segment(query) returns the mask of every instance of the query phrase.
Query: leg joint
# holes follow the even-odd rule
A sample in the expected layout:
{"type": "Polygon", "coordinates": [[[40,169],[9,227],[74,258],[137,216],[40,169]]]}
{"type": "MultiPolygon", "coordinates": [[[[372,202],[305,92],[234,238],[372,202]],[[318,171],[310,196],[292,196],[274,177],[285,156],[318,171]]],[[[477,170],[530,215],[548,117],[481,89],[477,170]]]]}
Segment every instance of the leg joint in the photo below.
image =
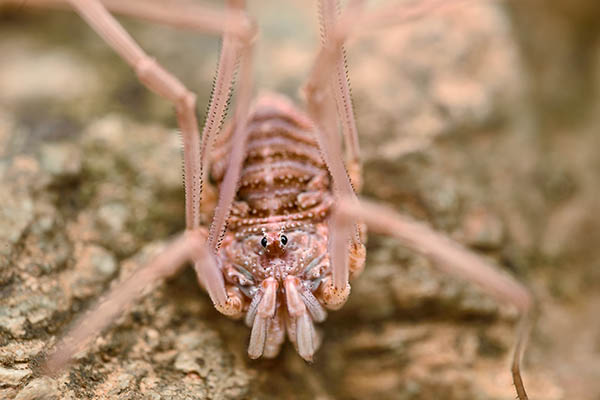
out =
{"type": "Polygon", "coordinates": [[[178,95],[176,102],[176,107],[178,112],[192,111],[193,112],[196,106],[196,95],[184,88],[183,92],[178,95]]]}
{"type": "Polygon", "coordinates": [[[146,56],[141,59],[136,63],[134,68],[136,73],[138,77],[142,82],[146,82],[154,73],[154,72],[159,66],[157,62],[152,58],[146,56]]]}
{"type": "Polygon", "coordinates": [[[258,26],[255,20],[248,15],[245,11],[238,9],[230,9],[228,12],[228,16],[225,31],[231,35],[244,46],[248,46],[252,44],[256,38],[258,33],[258,26]]]}

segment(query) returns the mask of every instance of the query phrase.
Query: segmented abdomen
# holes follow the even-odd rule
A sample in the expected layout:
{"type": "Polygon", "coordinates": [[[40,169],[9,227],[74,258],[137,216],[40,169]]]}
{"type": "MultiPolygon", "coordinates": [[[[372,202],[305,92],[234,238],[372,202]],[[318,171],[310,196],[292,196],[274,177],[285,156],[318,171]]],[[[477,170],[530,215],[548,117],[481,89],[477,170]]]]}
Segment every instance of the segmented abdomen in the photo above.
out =
{"type": "MultiPolygon", "coordinates": [[[[292,228],[301,224],[321,222],[327,215],[331,204],[329,193],[329,175],[320,153],[314,131],[314,126],[307,117],[296,109],[286,98],[270,94],[261,96],[253,106],[246,129],[249,129],[246,158],[242,167],[237,195],[228,224],[229,231],[241,234],[255,232],[265,225],[280,224],[283,229],[292,228]]],[[[226,171],[230,146],[231,128],[225,133],[216,146],[212,172],[213,177],[219,185],[226,171]]]]}

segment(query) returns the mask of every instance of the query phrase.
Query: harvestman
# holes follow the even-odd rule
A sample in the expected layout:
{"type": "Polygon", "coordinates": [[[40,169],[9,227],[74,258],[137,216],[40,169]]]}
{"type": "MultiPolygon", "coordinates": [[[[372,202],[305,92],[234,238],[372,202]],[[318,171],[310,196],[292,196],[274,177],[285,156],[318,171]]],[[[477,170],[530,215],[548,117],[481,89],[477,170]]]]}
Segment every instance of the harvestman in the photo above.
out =
{"type": "MultiPolygon", "coordinates": [[[[525,287],[477,255],[424,225],[371,202],[357,199],[355,191],[360,189],[361,168],[357,135],[343,54],[343,44],[352,34],[421,17],[446,5],[443,0],[424,0],[410,4],[394,5],[369,13],[362,13],[362,1],[352,1],[338,19],[336,0],[320,0],[322,45],[304,89],[308,116],[297,110],[285,99],[275,96],[259,99],[252,107],[252,47],[257,32],[254,24],[244,11],[243,0],[228,0],[227,11],[213,11],[186,1],[171,3],[168,8],[151,1],[67,0],[81,16],[134,70],[145,86],[174,104],[183,138],[186,230],[151,262],[145,265],[103,297],[87,316],[82,317],[62,339],[46,361],[45,370],[56,373],[131,304],[148,285],[171,276],[188,262],[193,262],[200,283],[207,291],[216,309],[227,316],[244,319],[252,328],[248,353],[251,358],[276,356],[286,334],[304,359],[310,360],[320,344],[312,323],[326,319],[326,309],[339,309],[346,301],[350,292],[349,280],[362,272],[365,256],[360,221],[374,231],[396,237],[406,246],[430,258],[442,270],[477,284],[499,300],[513,304],[521,313],[512,365],[513,378],[519,400],[528,399],[520,374],[520,364],[531,324],[532,296],[525,287]],[[223,45],[206,122],[201,135],[198,130],[195,95],[145,53],[107,10],[172,25],[223,35],[223,45]],[[209,149],[216,147],[213,163],[213,176],[218,174],[219,196],[211,226],[208,230],[200,225],[200,211],[210,164],[209,149]],[[239,72],[237,102],[232,122],[220,140],[214,140],[221,129],[237,68],[239,72]],[[342,157],[342,136],[345,149],[345,165],[342,157]]],[[[62,0],[29,0],[32,6],[63,6],[62,0]]]]}

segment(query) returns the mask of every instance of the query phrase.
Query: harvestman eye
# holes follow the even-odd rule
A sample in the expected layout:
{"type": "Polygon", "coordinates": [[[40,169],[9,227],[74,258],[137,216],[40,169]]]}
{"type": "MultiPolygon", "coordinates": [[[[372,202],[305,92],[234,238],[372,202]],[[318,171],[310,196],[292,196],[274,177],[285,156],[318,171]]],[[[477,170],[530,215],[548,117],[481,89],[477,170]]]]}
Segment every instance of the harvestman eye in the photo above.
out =
{"type": "Polygon", "coordinates": [[[263,237],[261,241],[261,245],[266,248],[268,244],[267,238],[265,237],[263,237]]]}
{"type": "Polygon", "coordinates": [[[282,245],[285,246],[288,242],[288,238],[284,235],[282,235],[280,239],[282,245]]]}

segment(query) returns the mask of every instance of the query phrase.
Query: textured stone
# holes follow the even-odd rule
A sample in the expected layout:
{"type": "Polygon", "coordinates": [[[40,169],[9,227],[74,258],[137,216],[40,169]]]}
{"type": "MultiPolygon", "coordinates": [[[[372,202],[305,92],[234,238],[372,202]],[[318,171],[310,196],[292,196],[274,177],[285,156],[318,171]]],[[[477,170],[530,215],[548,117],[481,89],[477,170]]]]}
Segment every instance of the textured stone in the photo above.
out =
{"type": "Polygon", "coordinates": [[[43,169],[51,174],[61,177],[70,176],[76,176],[80,171],[82,166],[81,153],[77,151],[76,146],[77,145],[61,143],[63,144],[47,144],[42,146],[40,158],[42,167],[43,169]]]}
{"type": "Polygon", "coordinates": [[[15,386],[19,385],[23,380],[31,375],[31,370],[27,369],[11,369],[0,367],[0,385],[4,385],[15,386]]]}
{"type": "MultiPolygon", "coordinates": [[[[598,221],[590,216],[598,215],[597,120],[581,113],[576,127],[548,123],[538,126],[537,87],[530,92],[529,67],[518,46],[528,38],[517,37],[501,5],[488,3],[438,14],[353,43],[347,49],[365,170],[365,195],[432,225],[524,278],[535,290],[543,309],[526,357],[525,378],[532,399],[598,399],[597,300],[598,221]],[[573,345],[573,331],[582,332],[573,345]]],[[[180,149],[172,105],[139,86],[133,73],[73,15],[60,14],[25,16],[21,9],[0,17],[0,53],[7,62],[0,64],[0,361],[6,370],[35,369],[40,356],[95,299],[149,259],[150,249],[163,247],[167,238],[184,228],[180,149]]],[[[288,345],[276,360],[249,361],[246,354],[249,331],[243,323],[220,317],[188,268],[165,284],[154,285],[55,381],[27,375],[12,386],[0,387],[0,398],[136,398],[141,392],[149,398],[190,399],[367,398],[390,399],[514,399],[508,366],[514,338],[515,311],[466,284],[437,273],[431,264],[393,240],[370,234],[366,271],[354,282],[349,303],[320,326],[324,342],[312,365],[304,363],[288,345]]],[[[252,5],[262,29],[263,56],[257,58],[257,86],[271,88],[294,97],[314,58],[318,29],[306,29],[309,14],[287,2],[252,5]]],[[[210,89],[218,44],[194,35],[127,23],[146,49],[199,95],[199,109],[203,111],[210,89]]],[[[565,48],[567,66],[599,57],[565,48]]]]}
{"type": "Polygon", "coordinates": [[[58,390],[56,381],[48,377],[40,377],[42,378],[37,378],[31,381],[19,392],[15,398],[15,400],[54,400],[59,398],[60,394],[58,390]]]}

